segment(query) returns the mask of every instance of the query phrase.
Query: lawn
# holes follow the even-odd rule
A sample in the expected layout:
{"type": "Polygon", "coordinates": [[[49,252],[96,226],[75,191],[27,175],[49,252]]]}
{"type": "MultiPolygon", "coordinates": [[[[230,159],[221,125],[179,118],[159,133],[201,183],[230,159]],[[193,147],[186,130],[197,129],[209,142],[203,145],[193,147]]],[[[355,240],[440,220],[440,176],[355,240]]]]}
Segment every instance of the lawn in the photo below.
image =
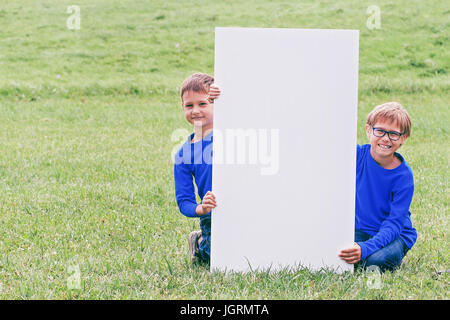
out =
{"type": "Polygon", "coordinates": [[[20,0],[0,3],[0,226],[0,299],[382,299],[449,299],[449,263],[448,211],[449,145],[449,41],[450,5],[448,1],[303,1],[140,1],[136,0],[120,1],[42,1],[20,0]],[[205,267],[192,268],[189,263],[187,237],[190,231],[199,229],[197,219],[188,219],[179,213],[174,195],[172,151],[176,144],[170,136],[178,129],[191,130],[180,109],[179,86],[189,74],[199,71],[214,74],[214,30],[215,26],[360,29],[358,125],[358,143],[367,143],[363,129],[366,115],[375,105],[394,100],[403,104],[412,117],[412,135],[400,151],[414,171],[415,193],[411,207],[413,226],[418,230],[418,240],[399,271],[385,274],[374,283],[372,275],[362,272],[339,274],[296,269],[273,273],[259,272],[227,275],[209,272],[205,267]],[[380,29],[367,28],[367,10],[372,4],[380,7],[380,29]],[[66,9],[73,4],[80,7],[80,30],[69,30],[67,21],[71,15],[66,9]]]}

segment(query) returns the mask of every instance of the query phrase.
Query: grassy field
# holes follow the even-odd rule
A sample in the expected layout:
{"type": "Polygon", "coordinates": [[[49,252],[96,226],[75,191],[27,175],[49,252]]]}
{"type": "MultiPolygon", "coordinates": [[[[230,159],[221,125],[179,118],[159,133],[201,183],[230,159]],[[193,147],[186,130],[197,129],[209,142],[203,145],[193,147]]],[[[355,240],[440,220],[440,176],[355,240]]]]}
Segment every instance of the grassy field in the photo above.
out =
{"type": "Polygon", "coordinates": [[[0,2],[0,298],[5,299],[402,299],[450,299],[448,273],[439,272],[449,269],[448,205],[449,149],[449,26],[450,6],[448,1],[244,1],[106,1],[39,1],[22,0],[0,2]],[[270,274],[260,273],[225,275],[189,266],[187,235],[198,228],[198,219],[188,219],[179,214],[174,195],[171,133],[178,128],[191,130],[181,111],[178,90],[183,79],[195,71],[214,73],[214,30],[217,26],[360,29],[358,143],[367,143],[363,130],[366,113],[379,103],[395,100],[401,102],[410,113],[413,123],[412,135],[400,151],[415,172],[415,194],[411,208],[413,224],[418,231],[418,241],[405,259],[401,270],[383,275],[375,289],[368,274],[361,272],[340,275],[299,269],[270,274]],[[370,30],[366,25],[369,5],[378,5],[381,10],[381,28],[370,30]],[[80,30],[68,30],[69,5],[79,5],[81,19],[80,30]]]}

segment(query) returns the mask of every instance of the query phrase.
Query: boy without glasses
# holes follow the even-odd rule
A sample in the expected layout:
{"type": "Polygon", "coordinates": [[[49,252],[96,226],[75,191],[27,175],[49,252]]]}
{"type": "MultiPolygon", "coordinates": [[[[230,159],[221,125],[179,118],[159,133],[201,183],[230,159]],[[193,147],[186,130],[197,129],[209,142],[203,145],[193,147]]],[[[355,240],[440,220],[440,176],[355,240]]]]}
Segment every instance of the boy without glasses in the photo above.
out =
{"type": "Polygon", "coordinates": [[[372,265],[379,267],[381,272],[390,271],[400,267],[403,258],[412,247],[417,239],[417,233],[411,222],[409,208],[412,200],[414,189],[413,172],[402,156],[396,152],[409,136],[411,131],[411,122],[408,113],[399,103],[389,102],[376,107],[369,113],[366,123],[366,133],[370,143],[357,147],[355,220],[355,243],[353,247],[341,251],[339,255],[343,260],[350,264],[356,264],[365,268],[372,265]]]}
{"type": "Polygon", "coordinates": [[[211,210],[217,206],[215,195],[211,192],[212,186],[212,152],[213,130],[213,102],[220,94],[219,88],[213,85],[215,79],[207,74],[197,73],[187,78],[182,84],[181,93],[182,106],[186,120],[193,125],[194,131],[175,155],[174,175],[176,199],[180,212],[187,217],[200,217],[200,225],[201,231],[194,231],[190,233],[188,240],[190,251],[191,263],[202,262],[210,262],[211,210]],[[197,187],[199,196],[202,200],[200,204],[197,204],[193,179],[197,187]]]}

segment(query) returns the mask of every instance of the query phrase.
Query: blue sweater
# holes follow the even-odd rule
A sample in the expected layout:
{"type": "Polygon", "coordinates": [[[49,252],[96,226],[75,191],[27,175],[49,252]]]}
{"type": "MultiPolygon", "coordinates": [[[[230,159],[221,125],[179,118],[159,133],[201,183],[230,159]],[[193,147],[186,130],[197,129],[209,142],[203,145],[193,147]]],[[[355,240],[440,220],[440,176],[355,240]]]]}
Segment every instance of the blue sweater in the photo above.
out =
{"type": "Polygon", "coordinates": [[[397,153],[394,154],[401,160],[401,164],[397,167],[391,170],[383,168],[375,162],[370,153],[370,144],[357,146],[356,185],[355,222],[355,229],[368,233],[372,238],[363,242],[358,242],[361,248],[361,260],[365,259],[376,251],[386,246],[400,236],[409,249],[413,246],[417,238],[417,232],[412,226],[409,209],[412,200],[414,189],[413,172],[401,155],[397,153]]]}
{"type": "MultiPolygon", "coordinates": [[[[211,132],[200,141],[191,143],[194,134],[190,135],[185,143],[175,155],[174,175],[176,199],[180,212],[187,217],[199,217],[195,212],[197,205],[193,177],[197,186],[199,196],[201,200],[206,193],[212,189],[212,150],[213,132],[211,132]]],[[[211,213],[204,215],[202,217],[210,215],[211,213]]]]}

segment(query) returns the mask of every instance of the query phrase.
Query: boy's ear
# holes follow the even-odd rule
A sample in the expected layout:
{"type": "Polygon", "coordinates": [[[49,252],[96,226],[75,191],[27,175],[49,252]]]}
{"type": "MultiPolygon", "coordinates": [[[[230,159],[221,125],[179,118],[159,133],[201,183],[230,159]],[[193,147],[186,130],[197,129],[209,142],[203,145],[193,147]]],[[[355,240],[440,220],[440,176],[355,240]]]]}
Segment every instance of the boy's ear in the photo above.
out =
{"type": "Polygon", "coordinates": [[[400,139],[400,146],[402,146],[405,142],[407,140],[408,136],[402,135],[400,139]]]}
{"type": "Polygon", "coordinates": [[[370,132],[371,126],[368,124],[366,124],[365,127],[367,138],[370,139],[370,132]]]}

